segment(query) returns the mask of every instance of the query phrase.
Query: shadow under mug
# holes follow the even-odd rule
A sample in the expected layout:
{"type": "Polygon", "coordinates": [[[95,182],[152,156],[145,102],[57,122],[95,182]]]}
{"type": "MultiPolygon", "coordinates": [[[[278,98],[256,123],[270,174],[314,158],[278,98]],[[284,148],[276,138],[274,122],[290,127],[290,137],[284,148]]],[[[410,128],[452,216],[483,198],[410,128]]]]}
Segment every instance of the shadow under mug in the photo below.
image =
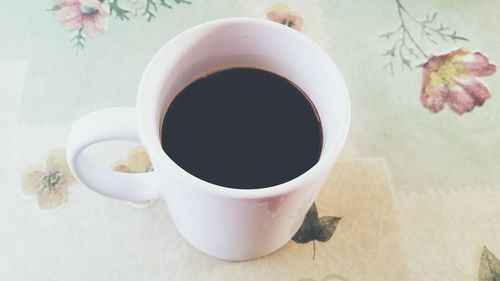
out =
{"type": "Polygon", "coordinates": [[[67,147],[67,157],[70,168],[80,182],[99,193],[116,199],[129,200],[164,199],[169,213],[181,235],[196,248],[209,255],[226,260],[249,260],[269,254],[286,244],[298,229],[329,171],[342,148],[348,132],[350,120],[350,105],[348,93],[345,83],[337,67],[324,51],[304,35],[283,25],[266,20],[250,18],[228,18],[209,22],[193,27],[178,35],[161,48],[148,65],[141,80],[138,92],[136,107],[109,108],[90,113],[80,118],[70,131],[67,147]],[[166,110],[173,99],[184,87],[201,76],[215,71],[234,67],[253,67],[268,70],[284,77],[298,85],[309,97],[317,109],[323,128],[323,147],[319,161],[305,173],[294,179],[278,185],[261,189],[235,189],[219,186],[202,180],[188,173],[171,160],[163,150],[161,144],[161,123],[166,110]],[[96,143],[110,140],[128,140],[140,143],[149,154],[154,171],[141,174],[130,174],[111,171],[90,162],[84,152],[86,147],[96,143]]]}

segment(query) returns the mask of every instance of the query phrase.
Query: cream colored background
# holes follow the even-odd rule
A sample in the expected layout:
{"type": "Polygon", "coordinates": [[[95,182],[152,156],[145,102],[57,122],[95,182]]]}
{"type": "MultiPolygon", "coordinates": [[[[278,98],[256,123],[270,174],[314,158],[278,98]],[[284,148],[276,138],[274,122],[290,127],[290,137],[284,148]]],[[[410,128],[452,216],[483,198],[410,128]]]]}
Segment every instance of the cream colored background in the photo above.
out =
{"type": "MultiPolygon", "coordinates": [[[[175,230],[163,203],[157,202],[142,210],[130,208],[127,204],[102,197],[81,186],[71,193],[65,206],[53,212],[40,211],[35,203],[20,196],[18,184],[23,169],[32,164],[41,163],[48,151],[65,146],[66,136],[72,122],[83,113],[106,106],[133,105],[138,81],[147,61],[162,44],[177,33],[195,24],[216,18],[239,15],[265,17],[266,11],[276,1],[193,1],[193,5],[175,6],[173,10],[162,10],[151,24],[140,18],[126,22],[110,19],[106,34],[87,42],[85,50],[77,57],[67,41],[70,36],[46,9],[51,6],[49,1],[0,2],[0,160],[0,280],[246,280],[299,280],[304,278],[338,280],[476,280],[482,246],[486,245],[495,254],[500,255],[500,112],[500,80],[497,75],[486,79],[493,96],[483,106],[463,116],[457,116],[448,110],[433,115],[422,107],[418,99],[421,77],[420,69],[409,72],[396,68],[394,78],[382,70],[384,60],[380,55],[388,43],[377,36],[397,25],[395,2],[388,0],[366,1],[337,1],[333,0],[283,1],[305,20],[303,31],[328,51],[344,73],[351,92],[353,111],[353,122],[350,136],[341,158],[333,169],[317,201],[319,215],[343,216],[332,239],[326,243],[316,242],[316,258],[312,259],[313,245],[291,242],[273,255],[254,261],[239,263],[222,262],[201,254],[189,246],[175,230]]],[[[404,4],[417,15],[439,11],[439,18],[471,40],[461,45],[484,52],[494,61],[500,61],[500,5],[498,1],[470,1],[462,0],[408,1],[404,4]]],[[[127,145],[117,147],[103,146],[98,154],[106,165],[125,153],[127,145]]],[[[459,45],[447,43],[427,46],[433,53],[444,52],[459,45]]]]}

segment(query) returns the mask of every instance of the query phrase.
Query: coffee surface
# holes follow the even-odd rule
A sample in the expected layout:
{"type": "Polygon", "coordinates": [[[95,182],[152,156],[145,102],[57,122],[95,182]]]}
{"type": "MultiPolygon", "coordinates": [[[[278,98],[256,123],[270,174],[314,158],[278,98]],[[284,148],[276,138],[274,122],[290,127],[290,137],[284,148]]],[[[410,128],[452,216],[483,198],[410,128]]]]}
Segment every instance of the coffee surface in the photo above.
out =
{"type": "Polygon", "coordinates": [[[287,79],[267,71],[251,68],[233,68],[214,73],[194,81],[182,90],[174,99],[168,108],[164,117],[161,134],[163,149],[174,162],[191,174],[203,180],[229,188],[248,189],[265,188],[286,182],[299,176],[308,170],[319,160],[322,144],[322,127],[314,107],[303,91],[287,79]]]}

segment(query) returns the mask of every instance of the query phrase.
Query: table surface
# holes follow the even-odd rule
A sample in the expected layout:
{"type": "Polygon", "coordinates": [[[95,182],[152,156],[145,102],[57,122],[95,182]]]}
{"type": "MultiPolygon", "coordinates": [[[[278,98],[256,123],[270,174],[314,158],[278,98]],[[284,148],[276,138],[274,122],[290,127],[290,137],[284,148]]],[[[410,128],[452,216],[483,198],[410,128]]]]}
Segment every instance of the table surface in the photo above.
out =
{"type": "MultiPolygon", "coordinates": [[[[499,1],[437,0],[416,1],[402,0],[353,1],[325,0],[245,1],[119,0],[56,0],[52,1],[0,1],[0,158],[3,162],[0,175],[0,280],[254,280],[500,280],[500,165],[500,80],[493,63],[500,59],[500,5],[499,1]],[[191,26],[213,19],[231,16],[250,16],[279,21],[302,32],[313,39],[328,52],[344,74],[352,100],[352,123],[348,141],[316,201],[319,216],[342,216],[332,237],[325,242],[316,241],[312,233],[308,243],[290,242],[276,253],[254,261],[234,263],[216,260],[195,250],[176,231],[163,202],[123,202],[102,197],[74,182],[63,161],[66,138],[72,123],[84,113],[109,106],[133,106],[140,77],[149,59],[170,38],[191,26]]],[[[99,145],[92,150],[96,161],[123,171],[140,172],[149,170],[146,154],[129,143],[99,145]]]]}

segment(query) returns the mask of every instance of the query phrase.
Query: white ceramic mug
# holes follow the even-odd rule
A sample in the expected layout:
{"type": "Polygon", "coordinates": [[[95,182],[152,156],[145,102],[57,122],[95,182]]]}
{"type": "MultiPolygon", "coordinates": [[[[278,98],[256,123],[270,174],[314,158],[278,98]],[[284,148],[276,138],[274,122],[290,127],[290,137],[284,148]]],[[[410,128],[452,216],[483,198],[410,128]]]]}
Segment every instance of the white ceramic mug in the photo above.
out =
{"type": "Polygon", "coordinates": [[[304,35],[288,27],[267,20],[248,18],[227,18],[213,21],[196,26],[178,35],[161,48],[148,65],[140,83],[136,107],[111,108],[89,113],[76,122],[70,133],[67,148],[67,155],[69,166],[80,182],[97,192],[116,199],[137,200],[163,199],[178,230],[195,248],[212,256],[227,260],[247,260],[257,258],[273,252],[288,242],[298,229],[342,147],[347,136],[350,119],[350,105],[347,89],[340,73],[328,55],[304,35]],[[171,160],[163,150],[161,144],[161,124],[166,110],[173,99],[183,88],[200,76],[214,71],[238,66],[253,67],[265,69],[287,78],[301,88],[310,98],[318,111],[323,129],[323,146],[319,161],[309,170],[295,179],[272,187],[260,189],[232,189],[206,182],[188,173],[171,160]],[[137,142],[144,146],[150,157],[154,171],[141,174],[130,174],[111,171],[90,163],[82,152],[92,144],[109,140],[128,140],[137,142]]]}

